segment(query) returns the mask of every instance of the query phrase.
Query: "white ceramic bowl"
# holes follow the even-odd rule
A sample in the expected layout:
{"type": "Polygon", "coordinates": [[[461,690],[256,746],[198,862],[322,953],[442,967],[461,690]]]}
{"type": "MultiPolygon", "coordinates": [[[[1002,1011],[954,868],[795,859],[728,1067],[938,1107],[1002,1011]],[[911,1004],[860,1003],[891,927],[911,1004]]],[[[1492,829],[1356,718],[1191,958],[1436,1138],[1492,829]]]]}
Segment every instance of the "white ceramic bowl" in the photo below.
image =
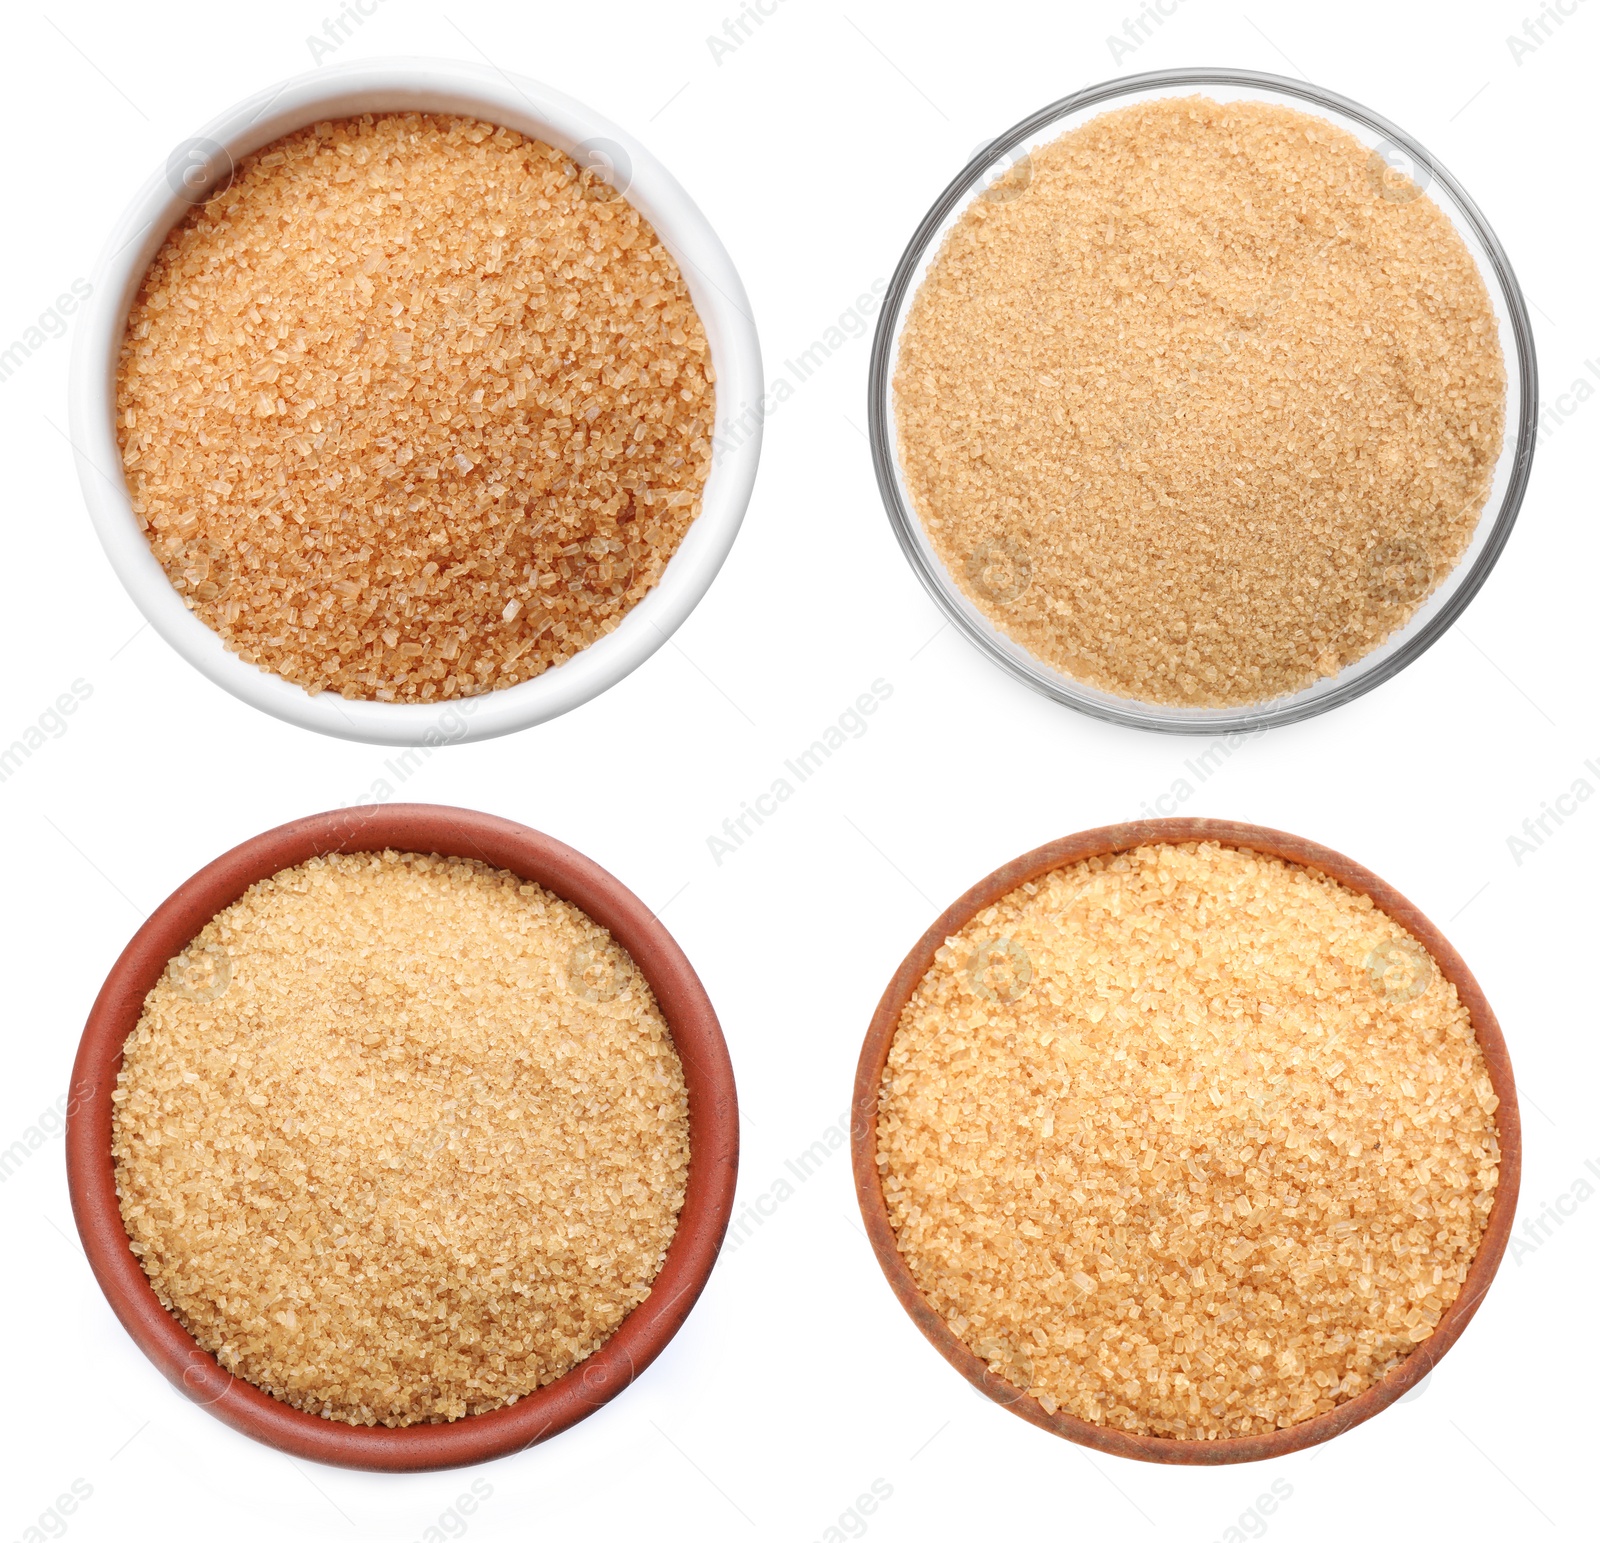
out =
{"type": "Polygon", "coordinates": [[[281,719],[334,736],[382,744],[411,745],[490,738],[548,720],[594,697],[633,670],[665,642],[703,596],[731,548],[750,497],[760,451],[762,376],[758,336],[743,286],[727,253],[700,211],[666,168],[619,126],[548,86],[488,68],[447,61],[396,58],[322,69],[264,90],[212,120],[152,175],[117,225],[98,264],[74,344],[70,392],[71,433],[81,484],[96,530],[117,575],[154,629],[196,668],[232,694],[281,719]],[[318,121],[398,109],[473,116],[537,138],[600,170],[651,223],[682,272],[705,328],[716,373],[716,426],[712,463],[699,514],[656,586],[608,635],[532,680],[471,698],[432,704],[394,704],[315,694],[242,660],[182,602],[136,523],[122,472],[114,424],[116,367],[128,311],[145,271],[170,230],[239,159],[269,142],[318,121]]]}

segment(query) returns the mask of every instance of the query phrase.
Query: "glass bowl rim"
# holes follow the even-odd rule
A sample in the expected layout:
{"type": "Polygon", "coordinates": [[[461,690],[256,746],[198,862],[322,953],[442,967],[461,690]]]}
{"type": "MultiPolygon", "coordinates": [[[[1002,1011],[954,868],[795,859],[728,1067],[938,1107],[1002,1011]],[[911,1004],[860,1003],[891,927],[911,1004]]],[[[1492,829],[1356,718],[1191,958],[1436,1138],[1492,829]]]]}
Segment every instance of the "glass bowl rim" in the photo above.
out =
{"type": "Polygon", "coordinates": [[[1093,84],[1039,108],[981,147],[949,182],[918,225],[895,268],[881,306],[868,369],[868,434],[878,488],[898,543],[921,583],[957,630],[1011,676],[1052,699],[1104,721],[1154,732],[1212,736],[1254,731],[1305,720],[1357,698],[1397,674],[1439,640],[1460,617],[1490,575],[1509,538],[1528,486],[1537,432],[1538,382],[1533,332],[1523,296],[1508,258],[1488,221],[1453,175],[1415,139],[1389,120],[1345,96],[1309,82],[1269,73],[1222,67],[1183,67],[1119,77],[1093,84]],[[1209,84],[1284,94],[1352,119],[1407,155],[1445,189],[1484,253],[1504,303],[1514,344],[1520,399],[1513,457],[1499,507],[1479,514],[1490,522],[1484,543],[1434,611],[1413,634],[1382,659],[1363,669],[1364,656],[1344,668],[1350,678],[1311,700],[1295,695],[1221,709],[1208,719],[1180,717],[1184,707],[1086,693],[1094,689],[1039,661],[1009,651],[974,621],[947,570],[919,542],[919,521],[897,486],[889,360],[924,257],[956,208],[974,195],[983,173],[1047,126],[1084,109],[1150,91],[1209,84]]]}

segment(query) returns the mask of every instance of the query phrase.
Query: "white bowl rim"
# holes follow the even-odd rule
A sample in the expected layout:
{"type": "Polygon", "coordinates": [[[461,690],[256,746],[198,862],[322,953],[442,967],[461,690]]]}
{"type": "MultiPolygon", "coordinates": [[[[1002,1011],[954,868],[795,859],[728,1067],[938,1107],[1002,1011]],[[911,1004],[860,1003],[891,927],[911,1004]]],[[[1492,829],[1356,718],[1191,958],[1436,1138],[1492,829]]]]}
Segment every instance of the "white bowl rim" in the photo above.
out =
{"type": "Polygon", "coordinates": [[[470,697],[420,704],[345,699],[330,691],[316,695],[239,657],[183,603],[138,527],[122,472],[115,428],[115,372],[129,305],[165,235],[193,205],[176,191],[167,168],[156,169],[119,220],[96,266],[74,341],[69,392],[70,433],[79,479],[94,527],[116,574],[151,626],[194,667],[231,694],[280,719],[336,737],[386,745],[419,746],[493,738],[549,720],[595,697],[636,668],[669,638],[707,591],[733,544],[751,496],[761,446],[763,385],[759,340],[745,290],[727,251],[687,192],[645,147],[612,121],[549,86],[493,68],[450,60],[386,58],[318,69],[266,88],[211,119],[194,137],[223,146],[235,160],[286,134],[316,122],[374,112],[416,110],[471,116],[522,132],[569,152],[595,145],[609,162],[619,146],[630,165],[624,195],[650,222],[679,265],[707,333],[717,382],[713,459],[699,514],[655,587],[609,634],[532,680],[470,697]]]}

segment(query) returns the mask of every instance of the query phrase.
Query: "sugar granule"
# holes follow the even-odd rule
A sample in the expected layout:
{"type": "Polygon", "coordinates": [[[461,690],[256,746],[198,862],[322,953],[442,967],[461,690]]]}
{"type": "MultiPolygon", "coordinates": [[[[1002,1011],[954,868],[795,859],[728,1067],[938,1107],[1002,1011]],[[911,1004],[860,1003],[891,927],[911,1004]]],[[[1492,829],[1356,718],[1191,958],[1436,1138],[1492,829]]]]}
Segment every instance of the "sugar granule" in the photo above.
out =
{"type": "Polygon", "coordinates": [[[881,1085],[876,1162],[901,1255],[927,1299],[992,1371],[1056,1410],[1117,1430],[1198,1441],[1265,1433],[1333,1409],[1377,1382],[1429,1337],[1460,1289],[1484,1233],[1498,1177],[1497,1099],[1467,1012],[1422,946],[1367,898],[1292,863],[1209,843],[1153,846],[1061,869],[1011,892],[947,940],[902,1012],[881,1085]]]}
{"type": "Polygon", "coordinates": [[[284,137],[242,160],[232,185],[175,226],[150,266],[130,311],[117,377],[116,418],[131,505],[167,575],[192,610],[242,658],[315,691],[392,702],[469,696],[529,679],[606,635],[655,584],[696,516],[710,465],[715,393],[707,338],[678,267],[648,222],[598,174],[536,139],[467,119],[398,112],[323,123],[284,137]]]}
{"type": "Polygon", "coordinates": [[[447,1421],[513,1403],[591,1356],[649,1293],[675,1231],[689,1165],[687,1097],[682,1068],[664,1019],[635,963],[602,926],[538,886],[475,861],[391,852],[321,857],[262,881],[210,921],[151,991],[126,1046],[114,1102],[113,1148],[121,1210],[135,1252],[162,1302],[223,1367],[295,1407],[358,1426],[447,1421]]]}
{"type": "Polygon", "coordinates": [[[993,624],[1053,669],[1124,698],[1187,706],[1237,706],[1295,693],[1361,659],[1403,625],[1464,556],[1487,500],[1502,442],[1507,388],[1494,311],[1471,253],[1435,201],[1346,132],[1325,120],[1270,104],[1189,98],[1144,103],[1105,113],[1038,149],[967,207],[931,263],[908,311],[893,380],[900,458],[916,513],[952,579],[993,624]]]}

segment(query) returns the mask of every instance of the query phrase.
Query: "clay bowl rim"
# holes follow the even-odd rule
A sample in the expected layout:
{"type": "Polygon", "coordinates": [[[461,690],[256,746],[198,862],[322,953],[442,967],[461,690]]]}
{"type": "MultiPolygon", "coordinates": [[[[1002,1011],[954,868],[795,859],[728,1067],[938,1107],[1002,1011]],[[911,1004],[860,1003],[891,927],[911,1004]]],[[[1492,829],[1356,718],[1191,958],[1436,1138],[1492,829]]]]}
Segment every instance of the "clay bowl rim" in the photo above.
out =
{"type": "Polygon", "coordinates": [[[659,1355],[686,1319],[714,1266],[732,1209],[738,1157],[737,1099],[731,1063],[714,1009],[688,959],[643,901],[592,860],[548,835],[494,815],[446,806],[398,804],[331,811],[302,818],[255,836],[222,855],[181,884],[139,929],[112,967],[92,1008],[75,1059],[65,1138],[68,1182],[76,1225],[91,1267],[114,1313],[143,1352],[182,1393],[237,1430],[294,1457],[373,1471],[412,1472],[476,1464],[525,1449],[570,1427],[620,1393],[659,1355]],[[591,1358],[513,1405],[449,1422],[397,1428],[349,1426],[291,1407],[220,1367],[159,1300],[130,1247],[117,1202],[111,1146],[112,1096],[126,1038],[164,967],[213,916],[260,879],[321,854],[389,849],[474,857],[539,883],[604,925],[631,954],[654,991],[683,1063],[689,1098],[691,1160],[686,1197],[668,1253],[650,1294],[591,1358]]]}
{"type": "Polygon", "coordinates": [[[1132,822],[1092,829],[1046,844],[1004,865],[971,887],[932,924],[906,956],[877,1005],[859,1058],[852,1109],[852,1161],[857,1194],[869,1240],[894,1293],[920,1331],[975,1388],[1010,1411],[1044,1430],[1103,1452],[1137,1460],[1184,1465],[1216,1465],[1276,1458],[1319,1444],[1373,1417],[1421,1381],[1455,1343],[1481,1303],[1502,1260],[1514,1218],[1521,1168],[1521,1127],[1511,1063],[1500,1027],[1481,989],[1458,953],[1421,911],[1368,869],[1330,849],[1289,833],[1233,821],[1183,818],[1132,822]],[[1149,1436],[1103,1427],[1062,1412],[1050,1414],[1032,1396],[995,1374],[959,1339],[925,1298],[897,1248],[876,1168],[878,1091],[902,1009],[943,942],[989,905],[1029,880],[1088,858],[1113,855],[1142,845],[1210,841],[1284,859],[1324,874],[1362,894],[1420,941],[1467,1007],[1497,1096],[1496,1124],[1501,1156],[1495,1199],[1485,1232],[1459,1296],[1446,1310],[1433,1334],[1384,1379],[1333,1410],[1271,1433],[1210,1441],[1149,1436]]]}

